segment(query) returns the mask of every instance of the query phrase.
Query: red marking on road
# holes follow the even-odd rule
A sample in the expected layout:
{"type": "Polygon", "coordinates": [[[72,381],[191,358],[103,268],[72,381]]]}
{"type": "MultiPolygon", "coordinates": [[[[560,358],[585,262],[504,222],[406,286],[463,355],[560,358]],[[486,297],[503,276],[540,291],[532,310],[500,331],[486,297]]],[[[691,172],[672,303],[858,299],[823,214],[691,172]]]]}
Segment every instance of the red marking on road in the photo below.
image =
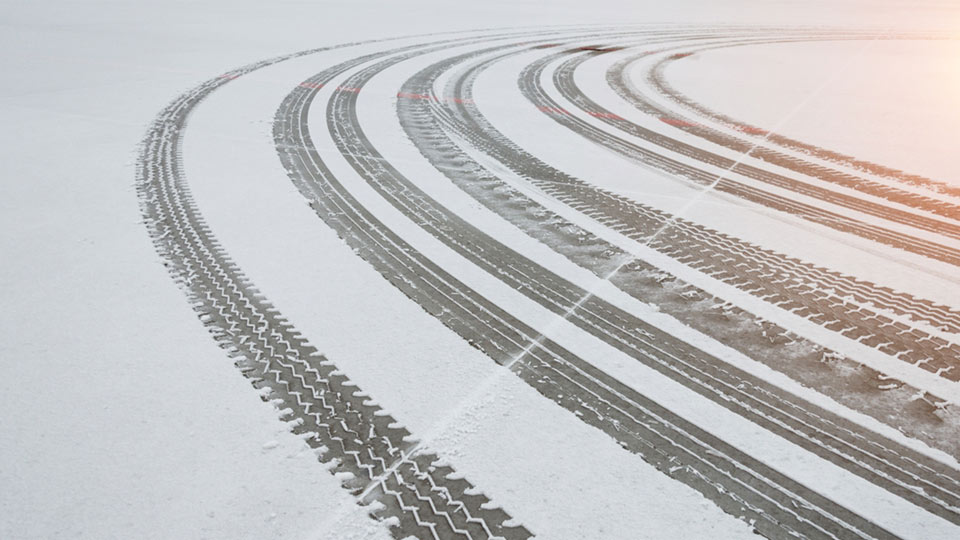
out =
{"type": "Polygon", "coordinates": [[[299,86],[304,88],[315,89],[319,89],[323,87],[323,83],[304,82],[299,85],[299,86]]]}
{"type": "Polygon", "coordinates": [[[570,113],[563,109],[555,107],[543,106],[538,106],[538,109],[544,112],[555,114],[566,115],[570,115],[570,113]]]}
{"type": "Polygon", "coordinates": [[[670,56],[670,58],[675,59],[679,59],[691,56],[694,53],[676,53],[670,56]]]}
{"type": "Polygon", "coordinates": [[[222,74],[217,78],[231,80],[235,79],[239,77],[239,75],[231,74],[222,74]]]}
{"type": "Polygon", "coordinates": [[[622,117],[613,113],[607,112],[600,112],[588,111],[588,115],[595,117],[622,120],[622,117]]]}
{"type": "Polygon", "coordinates": [[[745,125],[734,125],[733,129],[747,134],[758,135],[766,135],[769,133],[765,130],[757,127],[745,125]]]}
{"type": "Polygon", "coordinates": [[[693,127],[699,125],[696,123],[680,119],[673,118],[667,117],[659,117],[660,121],[672,126],[679,127],[693,127]]]}

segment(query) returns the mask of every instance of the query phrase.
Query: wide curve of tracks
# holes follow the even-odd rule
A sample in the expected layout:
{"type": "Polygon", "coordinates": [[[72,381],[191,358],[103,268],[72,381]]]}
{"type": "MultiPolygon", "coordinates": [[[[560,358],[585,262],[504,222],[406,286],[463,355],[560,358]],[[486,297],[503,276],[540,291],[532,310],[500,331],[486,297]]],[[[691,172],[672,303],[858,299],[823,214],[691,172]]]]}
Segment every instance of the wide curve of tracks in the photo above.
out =
{"type": "MultiPolygon", "coordinates": [[[[451,83],[464,129],[459,129],[462,136],[476,141],[503,163],[552,196],[629,236],[720,280],[834,331],[948,379],[956,381],[957,346],[939,337],[890,318],[888,311],[952,328],[957,314],[942,306],[867,283],[749,244],[582,183],[549,167],[497,135],[494,127],[484,122],[472,102],[469,82],[486,64],[480,63],[451,83]]],[[[782,328],[760,321],[756,325],[764,338],[745,339],[742,326],[737,325],[738,339],[730,339],[719,322],[730,318],[729,310],[703,292],[684,287],[680,294],[690,293],[697,302],[686,301],[670,307],[676,313],[693,305],[701,318],[705,315],[704,303],[717,307],[715,317],[702,320],[699,329],[735,346],[747,348],[776,344],[777,339],[794,341],[782,328]]],[[[635,261],[631,261],[611,278],[622,283],[663,278],[635,261]]],[[[578,262],[584,266],[593,264],[598,275],[605,275],[604,261],[595,257],[597,253],[617,255],[618,248],[594,240],[592,253],[584,252],[578,262]]],[[[838,373],[816,380],[818,370],[809,363],[820,361],[807,350],[807,365],[791,373],[819,388],[838,373]]],[[[796,368],[798,358],[791,356],[784,366],[785,351],[760,356],[781,363],[780,369],[796,368]]],[[[549,231],[531,232],[542,220],[513,220],[544,242],[549,231]]],[[[502,213],[512,207],[530,208],[534,203],[515,193],[511,205],[498,205],[502,213]]],[[[834,397],[842,401],[852,381],[844,381],[834,397]]],[[[608,117],[594,107],[585,109],[593,116],[608,117]]],[[[642,299],[649,301],[655,290],[642,290],[642,299]]],[[[530,82],[529,73],[525,72],[520,84],[530,82]]],[[[586,233],[576,235],[579,243],[583,244],[586,233]]],[[[626,291],[638,291],[636,287],[624,285],[626,291]]],[[[548,107],[551,116],[558,108],[548,107]]],[[[533,101],[543,108],[542,101],[533,101]]]]}
{"type": "MultiPolygon", "coordinates": [[[[880,313],[879,309],[892,309],[899,314],[906,314],[954,332],[960,330],[958,314],[928,301],[912,298],[865,284],[856,283],[854,279],[747,245],[740,247],[715,232],[701,229],[697,234],[688,236],[687,246],[666,234],[655,241],[658,248],[667,251],[675,258],[699,252],[700,260],[691,263],[753,294],[771,299],[785,309],[808,315],[818,323],[912,363],[956,381],[960,379],[960,368],[953,368],[960,359],[960,346],[897,323],[880,313]],[[745,274],[759,271],[775,279],[755,280],[745,274]],[[861,306],[852,310],[845,299],[850,296],[861,306]],[[712,257],[704,257],[705,250],[713,251],[712,257]],[[708,242],[696,242],[701,238],[708,238],[708,242]]],[[[809,186],[799,181],[764,172],[757,168],[740,164],[732,166],[732,161],[623,120],[603,109],[580,92],[573,80],[572,72],[587,56],[579,55],[561,65],[555,73],[558,87],[579,107],[592,112],[603,121],[664,147],[681,146],[680,150],[700,161],[717,164],[733,172],[749,171],[755,175],[778,177],[803,193],[809,186]]],[[[633,157],[634,152],[651,152],[588,125],[580,120],[563,115],[557,119],[580,133],[616,150],[627,148],[624,153],[633,157]]],[[[523,83],[532,101],[545,108],[552,104],[538,86],[537,79],[546,62],[537,62],[525,75],[523,83]]],[[[735,183],[722,178],[713,189],[737,195],[790,212],[790,203],[773,201],[772,196],[764,195],[759,199],[741,191],[735,183]]],[[[673,162],[656,165],[670,172],[683,167],[682,175],[688,174],[701,183],[712,184],[715,175],[673,162]]],[[[671,114],[637,99],[643,111],[660,116],[671,114]]],[[[830,218],[828,224],[847,230],[842,221],[830,218]]],[[[878,203],[870,203],[871,208],[880,216],[885,212],[878,203]]],[[[856,234],[871,238],[868,232],[854,230],[856,234]]],[[[929,200],[904,194],[904,199],[929,200]]],[[[796,214],[806,217],[812,214],[799,210],[796,214]]],[[[890,210],[896,217],[907,212],[890,210]]],[[[651,223],[649,229],[657,230],[657,223],[651,223]]],[[[930,230],[937,230],[934,223],[928,223],[930,230]]],[[[639,235],[644,236],[642,229],[634,227],[639,235]]],[[[944,223],[945,229],[955,223],[944,223]]],[[[828,190],[817,188],[818,194],[828,190]]],[[[617,79],[623,80],[622,70],[617,79]]],[[[845,195],[844,200],[856,199],[845,195]]]]}
{"type": "MultiPolygon", "coordinates": [[[[520,75],[519,87],[529,101],[570,129],[607,148],[630,150],[629,158],[657,164],[687,180],[709,174],[655,152],[665,144],[683,144],[639,128],[591,102],[572,82],[572,71],[585,59],[617,50],[594,45],[599,41],[649,48],[744,39],[744,30],[612,30],[473,34],[378,50],[335,63],[293,88],[276,113],[274,131],[277,152],[292,181],[324,222],[384,277],[442,323],[537,390],[672,477],[689,485],[769,538],[892,538],[898,536],[664,407],[543,335],[504,306],[497,306],[385,225],[326,164],[310,136],[310,114],[320,90],[336,85],[322,114],[337,150],[364,183],[417,226],[492,277],[595,338],[723,408],[954,525],[960,525],[960,474],[953,467],[822,407],[693,346],[526,257],[445,207],[384,158],[364,131],[357,113],[358,95],[369,81],[389,68],[426,56],[456,50],[411,76],[396,95],[397,117],[413,145],[452,183],[527,234],[634,297],[653,304],[695,328],[843,402],[844,387],[878,375],[864,368],[845,379],[833,376],[838,369],[813,357],[826,352],[788,331],[680,281],[567,220],[527,196],[484,164],[491,160],[561,204],[700,271],[847,335],[852,326],[862,341],[956,382],[956,346],[923,331],[930,323],[955,328],[960,315],[940,305],[868,283],[758,247],[602,189],[549,166],[504,136],[480,113],[471,85],[488,66],[517,55],[543,51],[520,75]],[[642,147],[567,112],[540,87],[541,72],[559,59],[565,61],[555,74],[558,90],[587,114],[657,145],[642,147]],[[905,315],[914,326],[869,311],[871,306],[905,315]]],[[[144,142],[138,180],[145,217],[161,255],[207,325],[256,386],[269,389],[306,440],[350,477],[344,487],[382,506],[377,515],[396,518],[392,531],[399,538],[525,538],[531,532],[504,524],[508,517],[424,448],[301,337],[254,289],[217,243],[190,196],[178,151],[188,113],[209,93],[245,74],[316,50],[277,58],[232,71],[181,96],[159,116],[144,142]]],[[[934,394],[906,403],[876,391],[850,408],[907,426],[918,416],[930,418],[941,402],[934,394]]],[[[901,224],[927,223],[923,214],[893,211],[873,213],[901,224]]],[[[826,211],[786,200],[775,208],[807,218],[826,211]]],[[[936,447],[945,433],[928,429],[909,433],[936,447]]],[[[937,245],[921,253],[941,259],[949,248],[937,245]]],[[[809,183],[788,183],[809,197],[809,183]]],[[[823,38],[808,31],[796,39],[823,38]]],[[[838,214],[837,224],[853,222],[838,214]]]]}

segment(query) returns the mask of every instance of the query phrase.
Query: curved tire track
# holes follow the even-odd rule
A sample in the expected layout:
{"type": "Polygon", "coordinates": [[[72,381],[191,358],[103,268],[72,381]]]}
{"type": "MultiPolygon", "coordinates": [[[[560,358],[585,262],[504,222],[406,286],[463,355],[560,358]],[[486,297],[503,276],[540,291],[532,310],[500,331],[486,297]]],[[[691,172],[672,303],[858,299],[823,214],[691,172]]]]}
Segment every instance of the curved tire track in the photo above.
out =
{"type": "MultiPolygon", "coordinates": [[[[726,273],[737,278],[724,280],[754,295],[766,298],[790,311],[809,314],[814,322],[909,363],[919,365],[925,369],[953,381],[960,381],[960,346],[890,319],[869,306],[853,306],[844,298],[857,292],[849,287],[850,278],[839,280],[834,276],[830,285],[802,282],[817,273],[807,265],[808,271],[802,274],[784,263],[773,265],[754,256],[749,266],[741,265],[747,260],[740,254],[731,254],[729,249],[715,249],[709,261],[702,251],[679,249],[678,244],[670,243],[669,248],[675,258],[699,252],[699,259],[692,266],[711,266],[716,274],[726,273]],[[822,292],[835,290],[832,294],[822,292]]],[[[556,85],[567,98],[585,111],[600,111],[598,117],[622,130],[652,141],[669,138],[622,119],[609,117],[608,112],[583,94],[573,81],[573,72],[588,56],[580,55],[564,62],[553,75],[556,85]]],[[[902,313],[917,316],[923,313],[925,322],[946,326],[947,330],[960,329],[960,313],[943,308],[934,311],[922,302],[906,295],[900,295],[899,304],[910,306],[902,313]]],[[[873,302],[883,299],[872,284],[864,283],[856,288],[869,290],[873,302]]],[[[539,75],[539,66],[529,74],[531,82],[539,75]]],[[[577,131],[582,122],[567,126],[577,131]]],[[[657,142],[666,148],[673,143],[657,142]]],[[[737,250],[743,253],[745,245],[737,250]]],[[[715,246],[722,243],[714,239],[715,246]]],[[[886,301],[879,306],[888,307],[886,301]]]]}
{"type": "MultiPolygon", "coordinates": [[[[727,511],[749,520],[759,531],[771,538],[804,537],[891,537],[886,532],[768,468],[699,429],[595,369],[515,319],[433,264],[365,210],[330,172],[312,144],[306,120],[315,88],[328,83],[336,68],[307,80],[290,94],[278,112],[274,130],[278,151],[294,183],[310,201],[320,216],[385,277],[432,314],[499,363],[504,364],[540,392],[617,439],[626,448],[640,454],[663,471],[697,489],[727,511]],[[798,507],[795,503],[798,497],[808,502],[798,507]]],[[[366,156],[380,167],[389,167],[378,156],[349,152],[345,156],[366,156]]],[[[356,81],[352,79],[343,86],[361,88],[356,81]]],[[[341,116],[333,115],[330,122],[341,123],[341,116]]],[[[340,93],[347,99],[356,92],[340,93]]],[[[376,70],[387,67],[378,63],[376,70]]]]}
{"type": "MultiPolygon", "coordinates": [[[[649,72],[647,80],[663,96],[696,113],[719,123],[737,127],[745,133],[763,134],[767,140],[777,145],[830,162],[909,185],[918,186],[952,197],[960,197],[960,188],[942,182],[845,155],[775,133],[741,122],[726,115],[714,111],[682,94],[666,81],[664,74],[665,68],[679,57],[667,57],[649,72]]],[[[804,163],[802,159],[785,156],[773,150],[766,149],[752,154],[768,162],[796,170],[802,173],[838,183],[897,202],[954,219],[960,219],[960,209],[957,205],[841,173],[820,165],[804,163]]],[[[612,79],[625,89],[629,89],[629,83],[624,76],[625,72],[618,69],[611,72],[612,79]]],[[[731,140],[725,140],[724,145],[729,142],[733,144],[727,147],[735,149],[742,144],[731,140]]],[[[685,130],[688,126],[679,126],[685,130]]]]}
{"type": "Polygon", "coordinates": [[[374,516],[394,519],[391,531],[397,539],[413,535],[421,539],[476,538],[526,539],[532,535],[523,527],[504,524],[510,517],[499,508],[490,508],[490,501],[431,453],[418,449],[407,431],[381,409],[299,335],[255,289],[218,244],[192,200],[181,166],[180,147],[188,115],[205,97],[232,79],[284,60],[330,49],[316,49],[252,64],[206,82],[177,98],[156,118],[143,141],[136,180],[144,218],[157,249],[176,282],[182,287],[200,318],[248,379],[281,409],[283,418],[311,447],[322,452],[320,459],[335,473],[344,473],[344,487],[367,503],[376,502],[374,516]]]}
{"type": "MultiPolygon", "coordinates": [[[[342,155],[369,184],[387,200],[453,249],[514,286],[549,309],[572,305],[578,299],[584,297],[583,292],[481,234],[420,191],[382,158],[363,136],[355,114],[356,93],[374,74],[408,58],[404,55],[377,63],[348,78],[343,84],[351,92],[335,91],[328,109],[327,124],[342,155]]],[[[324,165],[307,137],[306,114],[309,109],[309,99],[303,104],[303,96],[316,94],[311,88],[328,83],[322,74],[306,81],[289,96],[278,112],[275,133],[278,149],[294,182],[316,204],[322,203],[332,189],[342,189],[324,165]]],[[[625,328],[635,323],[646,330],[652,330],[630,316],[591,298],[570,318],[585,329],[628,353],[663,355],[665,351],[644,342],[625,328]]],[[[759,395],[744,394],[738,398],[728,398],[738,402],[736,406],[720,398],[722,406],[738,408],[739,413],[755,419],[760,415],[739,409],[742,400],[763,403],[762,395],[777,395],[778,391],[752,381],[744,384],[752,389],[762,389],[759,395]]],[[[665,354],[679,360],[686,354],[697,357],[697,353],[682,344],[672,343],[668,335],[656,335],[678,352],[665,354]]],[[[887,487],[917,502],[917,492],[892,486],[873,472],[859,471],[873,481],[886,482],[887,487]]],[[[384,242],[369,242],[357,248],[367,260],[375,261],[377,256],[369,252],[384,249],[384,242]]],[[[432,286],[414,288],[398,285],[411,297],[417,299],[432,286]]],[[[819,455],[856,469],[860,466],[845,461],[838,455],[820,451],[819,455]]],[[[394,283],[406,283],[409,278],[399,279],[394,275],[399,269],[384,269],[379,270],[394,283]]],[[[698,383],[684,377],[681,382],[690,386],[705,384],[698,373],[685,372],[698,383]]],[[[323,219],[331,223],[327,211],[335,214],[346,211],[339,205],[334,209],[317,209],[323,219]]],[[[944,516],[955,515],[953,511],[920,502],[932,511],[944,516]]],[[[511,348],[494,344],[485,350],[492,356],[511,348]]],[[[668,373],[678,366],[659,363],[654,367],[668,373]]],[[[949,479],[951,473],[947,472],[929,480],[934,483],[949,479]]],[[[419,300],[431,314],[437,311],[425,300],[419,300]]],[[[718,387],[697,390],[704,393],[723,392],[718,387]]],[[[913,457],[925,461],[921,456],[912,456],[906,468],[914,466],[913,457]]],[[[402,243],[401,253],[408,253],[413,249],[402,243]]],[[[455,319],[444,319],[452,327],[459,326],[455,319]]],[[[798,414],[810,414],[805,408],[797,405],[798,414]]],[[[701,369],[715,372],[708,361],[701,369]]],[[[340,232],[350,243],[352,232],[340,232]]],[[[346,191],[337,193],[342,200],[350,196],[346,191]]],[[[800,444],[813,451],[807,441],[799,440],[800,444]]],[[[367,221],[363,227],[383,226],[367,221]]],[[[787,431],[777,431],[797,442],[787,431]]],[[[777,399],[791,401],[780,392],[777,399]]],[[[862,436],[858,436],[855,447],[863,442],[862,436]]],[[[455,294],[457,298],[467,294],[462,290],[455,294]]],[[[779,430],[774,425],[766,424],[767,429],[779,430]]],[[[493,328],[503,324],[501,316],[493,328]]],[[[417,118],[418,122],[427,122],[429,118],[417,118]]],[[[952,498],[948,490],[940,495],[952,498]]],[[[883,448],[888,441],[874,445],[883,448]]],[[[400,253],[393,253],[392,258],[400,258],[400,253]]],[[[734,388],[738,382],[730,382],[729,386],[734,388]]],[[[903,473],[903,469],[897,469],[896,475],[903,473]]],[[[947,484],[957,483],[954,477],[947,484]]],[[[473,344],[478,342],[467,334],[473,344]]],[[[938,464],[927,464],[938,469],[938,464]]]]}
{"type": "MultiPolygon", "coordinates": [[[[402,94],[421,96],[449,134],[412,117],[425,118],[424,104],[398,103],[399,117],[411,140],[428,160],[460,189],[526,233],[601,278],[609,277],[610,281],[640,301],[652,303],[684,322],[759,361],[829,395],[840,402],[887,422],[894,421],[911,435],[953,453],[958,449],[950,443],[956,433],[933,414],[937,398],[916,399],[902,392],[897,399],[882,395],[876,387],[890,383],[878,373],[845,360],[823,361],[836,356],[770,323],[736,308],[645,263],[555,214],[517,190],[455,147],[451,137],[482,150],[496,144],[483,135],[495,133],[495,128],[484,121],[476,108],[471,88],[477,75],[501,57],[493,56],[449,78],[444,94],[454,98],[442,100],[432,95],[434,81],[444,72],[456,66],[456,58],[441,62],[416,74],[401,88],[402,94]]],[[[524,179],[548,190],[553,180],[540,169],[524,179]]],[[[530,164],[529,156],[523,156],[503,164],[518,171],[524,170],[516,164],[530,164]]],[[[710,251],[704,251],[706,263],[711,262],[710,251]]]]}

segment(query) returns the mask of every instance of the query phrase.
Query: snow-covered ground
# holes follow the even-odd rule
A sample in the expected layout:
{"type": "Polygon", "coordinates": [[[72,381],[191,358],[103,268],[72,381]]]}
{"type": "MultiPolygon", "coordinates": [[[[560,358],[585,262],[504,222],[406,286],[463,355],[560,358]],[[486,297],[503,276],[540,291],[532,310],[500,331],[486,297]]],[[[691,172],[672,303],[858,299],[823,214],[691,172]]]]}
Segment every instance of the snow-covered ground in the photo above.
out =
{"type": "Polygon", "coordinates": [[[846,42],[763,44],[704,51],[671,64],[665,75],[676,89],[712,109],[756,126],[772,129],[789,137],[955,185],[960,185],[960,166],[953,156],[960,116],[960,42],[953,40],[931,41],[871,40],[846,42]],[[704,78],[712,81],[708,87],[702,84],[704,78]]]}
{"type": "MultiPolygon", "coordinates": [[[[339,42],[449,30],[523,25],[652,22],[871,25],[948,30],[960,22],[952,2],[928,2],[919,10],[912,2],[789,2],[758,6],[753,2],[562,2],[487,2],[480,4],[360,2],[4,2],[0,17],[0,91],[2,176],[0,180],[0,361],[0,538],[388,538],[387,529],[373,522],[252,388],[202,326],[159,260],[142,220],[133,183],[138,145],[150,121],[174,96],[217,73],[270,56],[339,42]]],[[[750,528],[574,419],[476,351],[395,290],[318,220],[285,176],[272,145],[271,124],[277,103],[298,81],[328,65],[329,56],[317,55],[279,65],[231,83],[198,109],[188,131],[184,159],[199,204],[228,252],[288,318],[358,384],[492,497],[544,537],[747,538],[750,528]],[[483,380],[492,381],[473,393],[462,391],[483,380]],[[250,210],[249,216],[228,211],[234,204],[250,210]]],[[[820,55],[843,59],[858,53],[862,70],[836,79],[843,92],[821,92],[784,132],[814,143],[949,181],[960,179],[951,157],[951,129],[957,126],[955,96],[958,53],[943,44],[892,43],[874,43],[867,53],[850,44],[778,45],[715,51],[677,63],[668,75],[683,91],[716,109],[761,125],[833,69],[796,49],[817,46],[820,55]],[[745,90],[734,83],[757,72],[776,73],[745,90]],[[796,72],[778,67],[784,54],[803,64],[796,72]],[[878,116],[888,128],[882,138],[868,137],[878,116]],[[697,85],[706,69],[717,68],[709,86],[697,85]],[[905,83],[906,78],[940,80],[939,85],[905,83]]],[[[374,140],[396,161],[419,171],[414,149],[389,147],[394,121],[374,140]]],[[[825,486],[851,497],[850,486],[825,486]]]]}

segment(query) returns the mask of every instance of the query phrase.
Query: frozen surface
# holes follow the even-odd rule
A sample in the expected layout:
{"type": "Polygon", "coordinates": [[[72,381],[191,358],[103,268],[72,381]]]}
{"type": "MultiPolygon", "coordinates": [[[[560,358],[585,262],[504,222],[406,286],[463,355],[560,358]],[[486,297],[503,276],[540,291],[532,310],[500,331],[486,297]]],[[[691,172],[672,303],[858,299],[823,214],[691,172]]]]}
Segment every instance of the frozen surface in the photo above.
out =
{"type": "MultiPolygon", "coordinates": [[[[196,200],[228,250],[260,288],[312,343],[322,343],[325,354],[429,448],[446,457],[499,504],[524,517],[524,524],[547,538],[578,538],[604,531],[614,537],[628,537],[636,530],[648,530],[653,539],[676,534],[687,537],[752,538],[750,528],[718,510],[698,493],[672,480],[609,441],[608,437],[546,400],[512,374],[463,341],[398,291],[340,241],[303,201],[276,159],[269,122],[279,101],[301,79],[328,64],[334,53],[287,62],[238,80],[211,97],[192,119],[184,152],[185,166],[194,179],[196,200]],[[664,496],[672,502],[667,508],[656,504],[664,496]],[[250,213],[230,211],[240,206],[250,213]]],[[[354,180],[348,184],[368,208],[436,261],[456,259],[429,238],[354,180]]],[[[377,134],[374,141],[389,149],[393,129],[389,117],[396,81],[387,80],[363,90],[362,98],[371,102],[361,120],[377,134]]],[[[480,271],[463,269],[458,275],[504,305],[519,302],[480,271]]],[[[312,136],[319,149],[333,146],[324,133],[323,114],[311,117],[312,136]]],[[[332,150],[323,154],[339,178],[352,178],[352,173],[332,150]]],[[[388,151],[389,160],[407,171],[415,149],[388,151]]],[[[436,171],[423,168],[419,182],[439,182],[436,171]]],[[[527,308],[547,328],[552,316],[527,308]]],[[[441,263],[446,267],[465,267],[456,263],[441,263]]]]}
{"type": "MultiPolygon", "coordinates": [[[[0,71],[0,157],[4,166],[0,182],[0,358],[4,371],[0,391],[0,538],[388,538],[385,528],[373,523],[250,386],[202,327],[161,264],[142,223],[133,184],[137,145],[153,116],[179,93],[224,70],[278,54],[358,39],[480,27],[606,22],[903,24],[948,28],[960,21],[952,2],[928,2],[920,13],[912,2],[794,2],[757,5],[753,2],[585,2],[566,0],[546,6],[541,2],[495,2],[466,6],[434,1],[414,5],[371,1],[349,2],[3,2],[0,71]]],[[[269,228],[276,236],[237,235],[248,242],[226,245],[292,321],[395,413],[433,436],[433,445],[500,502],[550,537],[586,537],[610,516],[610,538],[641,528],[640,537],[737,537],[749,529],[586,428],[514,380],[477,397],[476,407],[455,408],[461,396],[452,384],[427,400],[405,396],[400,383],[431,386],[421,373],[460,383],[495,376],[497,368],[399,295],[320,224],[285,179],[268,140],[275,100],[303,73],[304,65],[265,73],[231,96],[225,88],[220,110],[199,108],[222,132],[209,133],[188,174],[207,170],[243,174],[210,179],[234,188],[219,201],[208,195],[208,208],[254,196],[264,211],[244,225],[222,205],[221,225],[269,228]],[[583,436],[582,459],[563,451],[564,432],[583,436]],[[652,501],[659,495],[677,504],[662,509],[632,508],[634,497],[652,501]],[[291,275],[317,283],[312,296],[296,295],[291,275]],[[570,503],[602,493],[618,501],[613,506],[570,503]],[[284,266],[285,250],[302,250],[304,268],[284,266]],[[583,492],[556,489],[561,468],[583,492]],[[429,413],[439,407],[458,411],[433,427],[429,413]],[[521,434],[519,442],[503,440],[500,425],[521,434]],[[514,457],[508,444],[542,453],[514,457]],[[551,431],[538,413],[564,429],[551,431]],[[417,371],[401,370],[404,362],[418,362],[417,371]],[[514,416],[510,403],[529,405],[514,416]],[[561,517],[552,515],[561,503],[569,506],[561,517]],[[328,306],[346,313],[329,318],[328,306]],[[225,134],[228,119],[240,125],[225,134]],[[630,489],[642,477],[640,494],[630,489]],[[243,107],[232,119],[229,106],[243,107]]],[[[946,100],[958,88],[957,78],[917,95],[909,84],[890,85],[903,107],[884,111],[904,138],[862,149],[862,132],[845,130],[875,115],[883,103],[861,99],[864,87],[851,84],[823,108],[832,124],[798,124],[797,137],[832,132],[836,139],[811,141],[950,180],[959,177],[933,156],[951,137],[930,137],[927,130],[946,135],[957,120],[946,100]],[[909,151],[895,141],[927,142],[909,151]]],[[[951,52],[924,44],[876,44],[869,52],[897,65],[896,77],[940,77],[951,52]],[[915,55],[937,59],[910,67],[915,55]]],[[[774,64],[768,53],[744,49],[713,53],[722,69],[707,88],[726,88],[736,69],[774,64]]],[[[817,78],[825,68],[805,53],[789,52],[817,78]]],[[[713,65],[708,54],[700,61],[680,62],[672,80],[681,85],[683,68],[713,65]]],[[[754,110],[760,125],[780,104],[771,99],[754,110]]],[[[874,70],[862,78],[873,90],[885,80],[874,70]]],[[[856,53],[841,43],[838,57],[856,53]]],[[[804,89],[805,79],[781,84],[804,89]]],[[[304,61],[320,70],[322,57],[304,61]]]]}
{"type": "MultiPolygon", "coordinates": [[[[547,163],[576,177],[626,196],[641,203],[723,232],[764,247],[924,298],[934,298],[953,306],[960,306],[960,277],[954,267],[822,226],[733,197],[707,190],[702,186],[686,182],[652,167],[637,164],[596,145],[584,144],[584,138],[570,130],[558,129],[555,120],[529,104],[515,86],[504,86],[501,81],[515,78],[524,65],[532,61],[533,54],[526,54],[498,63],[478,79],[476,86],[478,106],[504,134],[547,163]],[[496,99],[498,95],[509,95],[511,99],[496,99]],[[578,152],[568,152],[568,148],[578,148],[578,152]],[[915,279],[921,272],[925,279],[915,279]]],[[[584,66],[593,70],[593,77],[583,81],[584,91],[603,106],[611,105],[616,113],[632,120],[642,115],[630,115],[629,108],[610,90],[596,66],[605,67],[612,61],[601,58],[584,66]]],[[[546,90],[556,93],[549,81],[545,81],[546,90]]],[[[724,174],[721,169],[713,169],[716,174],[724,174]]]]}
{"type": "Polygon", "coordinates": [[[906,40],[761,44],[704,51],[671,64],[665,78],[681,92],[717,112],[819,146],[960,186],[960,166],[955,158],[956,136],[960,121],[960,40],[910,41],[906,40]]]}

